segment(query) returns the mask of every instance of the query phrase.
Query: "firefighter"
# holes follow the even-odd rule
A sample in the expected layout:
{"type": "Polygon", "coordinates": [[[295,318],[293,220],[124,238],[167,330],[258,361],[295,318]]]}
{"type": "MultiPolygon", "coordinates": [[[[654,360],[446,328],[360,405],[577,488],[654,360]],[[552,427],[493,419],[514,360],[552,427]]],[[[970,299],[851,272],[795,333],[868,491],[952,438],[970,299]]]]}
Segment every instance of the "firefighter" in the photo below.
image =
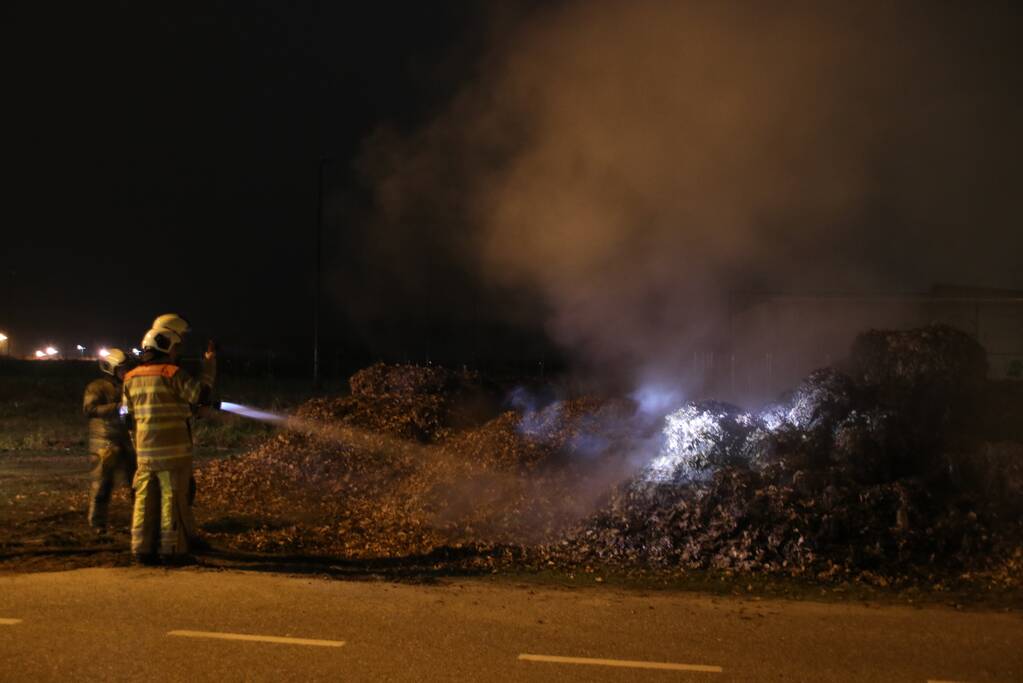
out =
{"type": "MultiPolygon", "coordinates": [[[[181,339],[181,346],[185,343],[187,336],[191,331],[190,323],[186,319],[175,313],[169,313],[158,316],[151,325],[151,329],[166,329],[175,332],[181,339]]],[[[214,354],[207,354],[204,360],[200,382],[212,390],[215,374],[215,365],[214,354]]],[[[189,506],[194,505],[197,489],[194,476],[189,480],[188,499],[189,506]]],[[[204,541],[195,536],[193,544],[204,549],[208,547],[204,541]]],[[[208,347],[208,351],[213,351],[216,345],[211,341],[208,347]]]]}
{"type": "Polygon", "coordinates": [[[120,418],[120,413],[123,379],[128,368],[128,356],[120,349],[111,349],[106,356],[100,359],[99,365],[105,376],[92,381],[86,388],[83,400],[83,412],[89,419],[89,450],[92,467],[88,519],[89,525],[100,534],[106,531],[109,503],[117,474],[122,472],[125,482],[130,489],[136,469],[136,456],[125,424],[120,418]]]}
{"type": "MultiPolygon", "coordinates": [[[[188,539],[194,535],[194,523],[187,496],[192,470],[192,441],[190,421],[194,411],[209,401],[210,386],[197,381],[177,365],[181,336],[171,329],[150,329],[142,341],[143,353],[140,366],[124,375],[123,402],[133,428],[138,467],[134,483],[135,499],[132,523],[131,551],[136,562],[148,565],[155,560],[154,551],[165,564],[177,564],[188,560],[188,539]]],[[[206,355],[204,367],[213,368],[215,354],[211,348],[206,355]]]]}

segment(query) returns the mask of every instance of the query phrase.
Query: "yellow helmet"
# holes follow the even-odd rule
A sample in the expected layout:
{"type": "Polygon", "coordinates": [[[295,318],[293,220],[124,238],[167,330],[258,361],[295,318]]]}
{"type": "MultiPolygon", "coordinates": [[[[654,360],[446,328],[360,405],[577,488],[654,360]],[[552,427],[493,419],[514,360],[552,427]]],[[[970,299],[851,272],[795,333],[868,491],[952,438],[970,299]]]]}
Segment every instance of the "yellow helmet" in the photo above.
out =
{"type": "Polygon", "coordinates": [[[152,329],[163,329],[172,331],[182,338],[191,331],[190,325],[187,320],[176,314],[172,313],[168,313],[157,317],[153,322],[152,329]]]}
{"type": "Polygon", "coordinates": [[[126,354],[119,349],[114,348],[108,350],[105,356],[99,358],[99,366],[103,372],[113,376],[118,368],[124,365],[128,362],[128,358],[126,354]]]}
{"type": "Polygon", "coordinates": [[[173,330],[162,328],[153,328],[146,333],[141,343],[143,350],[155,350],[164,353],[169,353],[173,347],[181,342],[181,336],[173,330]]]}

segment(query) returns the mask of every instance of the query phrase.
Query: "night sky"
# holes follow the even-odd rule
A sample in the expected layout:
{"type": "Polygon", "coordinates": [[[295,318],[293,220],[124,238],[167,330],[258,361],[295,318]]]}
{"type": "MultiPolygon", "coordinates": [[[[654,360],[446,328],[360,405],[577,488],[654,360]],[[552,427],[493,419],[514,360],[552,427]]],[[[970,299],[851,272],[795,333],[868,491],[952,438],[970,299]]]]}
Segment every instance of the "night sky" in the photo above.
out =
{"type": "Polygon", "coordinates": [[[1011,3],[983,3],[976,11],[954,3],[904,3],[898,10],[818,12],[819,3],[796,3],[777,15],[756,3],[688,13],[685,3],[455,2],[407,3],[9,3],[2,11],[5,176],[0,261],[0,324],[23,354],[44,343],[133,344],[156,314],[176,311],[241,355],[274,349],[307,363],[312,323],[313,259],[321,170],[325,179],[323,326],[328,355],[352,352],[364,357],[476,357],[497,338],[522,353],[525,341],[599,347],[608,357],[649,352],[593,339],[615,328],[613,310],[630,314],[649,304],[649,318],[694,327],[666,311],[688,310],[692,300],[669,293],[677,273],[692,273],[686,290],[919,291],[936,282],[1023,288],[1018,192],[1020,141],[1019,10],[1011,3]],[[749,119],[690,112],[691,101],[647,96],[676,77],[681,92],[695,82],[713,107],[744,100],[749,119]],[[777,179],[778,168],[809,181],[806,191],[768,188],[786,199],[767,198],[762,178],[777,179]],[[582,226],[549,254],[547,237],[576,222],[582,226]],[[798,71],[813,60],[835,59],[834,72],[798,71]],[[612,214],[619,222],[592,239],[586,213],[596,226],[612,214]],[[790,108],[756,97],[797,92],[790,108]],[[709,163],[687,166],[690,139],[709,163]],[[627,286],[615,297],[590,296],[616,282],[627,286]],[[676,252],[693,261],[677,270],[665,256],[676,252]],[[680,165],[660,157],[681,148],[680,165]],[[508,216],[523,216],[524,239],[508,216]],[[693,208],[674,205],[692,191],[693,208]],[[819,180],[833,171],[836,190],[819,180]]]}
{"type": "Polygon", "coordinates": [[[4,106],[7,132],[3,155],[6,171],[0,287],[0,318],[23,350],[44,341],[128,343],[139,338],[154,315],[171,310],[188,316],[196,328],[244,346],[303,344],[311,326],[312,263],[319,165],[326,158],[328,184],[344,183],[361,140],[382,123],[412,126],[446,98],[462,76],[480,17],[474,3],[349,3],[215,2],[168,6],[139,3],[9,4],[3,11],[4,106]]]}

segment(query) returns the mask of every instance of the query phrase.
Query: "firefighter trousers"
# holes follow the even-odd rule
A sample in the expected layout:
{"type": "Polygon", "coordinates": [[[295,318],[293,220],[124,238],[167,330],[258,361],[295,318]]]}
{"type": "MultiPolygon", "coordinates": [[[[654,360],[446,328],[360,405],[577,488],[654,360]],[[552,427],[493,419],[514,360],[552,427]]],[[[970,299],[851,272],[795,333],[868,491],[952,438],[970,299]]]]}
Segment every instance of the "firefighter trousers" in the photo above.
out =
{"type": "Polygon", "coordinates": [[[155,552],[162,556],[169,557],[186,554],[188,550],[188,540],[194,533],[194,523],[191,508],[188,503],[188,492],[191,467],[168,470],[152,471],[140,471],[136,474],[134,483],[135,497],[131,536],[131,552],[137,555],[151,555],[155,552]]]}
{"type": "Polygon", "coordinates": [[[96,447],[90,455],[92,469],[89,501],[88,522],[95,529],[106,529],[110,498],[119,473],[123,473],[125,483],[131,490],[136,468],[134,452],[129,448],[114,444],[96,447]]]}

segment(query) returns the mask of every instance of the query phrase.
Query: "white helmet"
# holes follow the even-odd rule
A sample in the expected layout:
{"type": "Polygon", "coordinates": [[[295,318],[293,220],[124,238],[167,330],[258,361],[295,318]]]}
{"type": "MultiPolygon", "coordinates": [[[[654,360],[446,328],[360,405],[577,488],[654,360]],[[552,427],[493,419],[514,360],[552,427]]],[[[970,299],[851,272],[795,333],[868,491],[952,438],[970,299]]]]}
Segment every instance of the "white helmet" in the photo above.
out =
{"type": "Polygon", "coordinates": [[[146,333],[141,343],[142,350],[155,350],[164,353],[170,353],[172,348],[181,342],[181,336],[173,330],[162,328],[153,328],[146,333]]]}
{"type": "Polygon", "coordinates": [[[176,314],[172,313],[168,313],[157,317],[153,322],[152,329],[163,329],[172,331],[182,338],[191,331],[190,325],[187,320],[176,314]]]}
{"type": "Polygon", "coordinates": [[[111,348],[104,357],[100,358],[99,363],[101,370],[105,373],[113,376],[118,368],[122,366],[128,362],[128,357],[121,349],[111,348]]]}

